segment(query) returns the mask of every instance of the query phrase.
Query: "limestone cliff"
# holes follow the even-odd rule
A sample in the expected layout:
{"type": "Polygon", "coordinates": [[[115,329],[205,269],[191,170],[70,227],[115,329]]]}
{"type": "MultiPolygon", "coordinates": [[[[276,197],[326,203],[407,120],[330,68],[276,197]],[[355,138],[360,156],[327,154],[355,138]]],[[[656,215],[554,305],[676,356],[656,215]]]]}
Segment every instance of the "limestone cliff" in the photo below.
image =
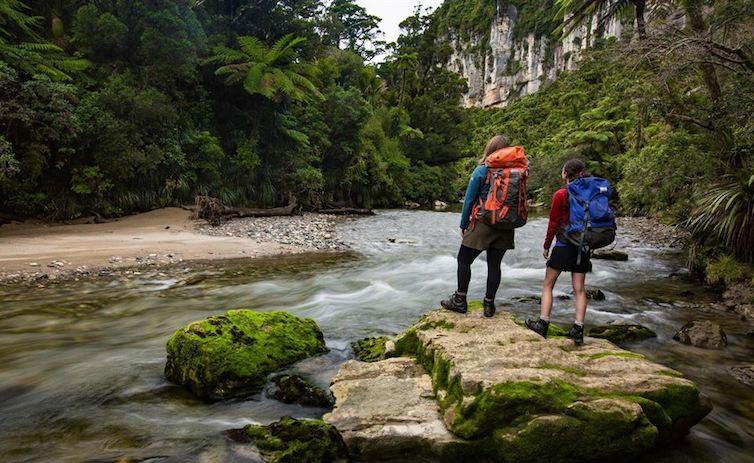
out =
{"type": "MultiPolygon", "coordinates": [[[[451,52],[443,66],[467,78],[469,90],[462,100],[465,106],[491,107],[504,106],[514,99],[538,91],[543,84],[555,80],[559,71],[574,69],[584,50],[591,46],[597,38],[621,37],[625,31],[631,32],[630,24],[624,24],[619,18],[608,22],[601,32],[597,34],[597,16],[588,24],[575,29],[561,40],[553,38],[552,31],[558,26],[552,18],[555,12],[551,0],[541,0],[517,5],[507,0],[486,0],[495,4],[494,15],[486,20],[491,23],[488,28],[481,26],[473,30],[450,26],[444,29],[439,39],[449,43],[451,52]],[[536,9],[531,4],[540,4],[536,9]]],[[[445,3],[469,3],[455,7],[456,11],[473,7],[474,0],[449,0],[445,3]]],[[[435,21],[444,21],[443,15],[452,14],[444,4],[435,14],[435,21]]]]}

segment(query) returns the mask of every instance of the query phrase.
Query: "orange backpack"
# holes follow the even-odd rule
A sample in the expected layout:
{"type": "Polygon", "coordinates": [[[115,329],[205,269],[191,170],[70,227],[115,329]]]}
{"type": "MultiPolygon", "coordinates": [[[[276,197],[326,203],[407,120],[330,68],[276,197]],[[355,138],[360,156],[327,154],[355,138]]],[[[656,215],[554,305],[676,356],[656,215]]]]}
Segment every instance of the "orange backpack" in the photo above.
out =
{"type": "Polygon", "coordinates": [[[486,202],[480,198],[479,202],[474,208],[472,214],[472,228],[474,221],[479,220],[497,229],[511,229],[518,228],[526,224],[528,217],[528,208],[526,184],[529,173],[529,163],[522,146],[515,146],[499,150],[488,156],[485,162],[488,169],[485,185],[489,188],[486,202]]]}

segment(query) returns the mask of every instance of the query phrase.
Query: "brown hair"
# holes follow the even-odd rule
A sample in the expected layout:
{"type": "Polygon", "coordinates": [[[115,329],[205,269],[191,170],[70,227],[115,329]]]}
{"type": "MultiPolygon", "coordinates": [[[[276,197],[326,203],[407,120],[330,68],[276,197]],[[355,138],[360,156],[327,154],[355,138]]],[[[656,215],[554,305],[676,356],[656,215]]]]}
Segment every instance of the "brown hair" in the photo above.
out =
{"type": "Polygon", "coordinates": [[[563,168],[569,181],[573,180],[579,177],[583,177],[588,175],[585,164],[582,160],[577,158],[574,158],[569,160],[564,164],[563,168]]]}
{"type": "Polygon", "coordinates": [[[479,162],[480,165],[484,164],[488,156],[497,151],[501,149],[505,148],[509,146],[509,142],[507,137],[503,135],[496,135],[490,139],[486,146],[482,157],[479,162]]]}

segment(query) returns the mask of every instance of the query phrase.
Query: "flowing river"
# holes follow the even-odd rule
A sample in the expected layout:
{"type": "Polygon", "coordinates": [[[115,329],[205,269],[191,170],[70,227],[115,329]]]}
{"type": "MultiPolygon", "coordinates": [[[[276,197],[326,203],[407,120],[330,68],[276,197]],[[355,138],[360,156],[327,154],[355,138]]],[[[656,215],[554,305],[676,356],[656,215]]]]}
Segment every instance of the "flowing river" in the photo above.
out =
{"type": "MultiPolygon", "coordinates": [[[[190,273],[160,270],[130,280],[75,282],[37,289],[0,287],[0,461],[110,462],[126,461],[219,463],[257,461],[247,447],[229,442],[221,431],[251,423],[268,423],[286,415],[317,418],[324,410],[279,403],[260,394],[252,399],[205,403],[164,380],[165,341],[182,324],[234,308],[245,307],[260,310],[283,310],[315,319],[324,331],[330,353],[295,365],[292,369],[325,388],[341,363],[352,356],[350,342],[365,336],[399,333],[455,288],[455,255],[459,242],[457,213],[382,211],[374,217],[342,220],[338,230],[355,253],[304,256],[240,263],[213,264],[194,268],[190,273]],[[179,282],[198,272],[206,279],[190,287],[179,282]]],[[[754,389],[738,382],[729,372],[729,367],[751,362],[754,340],[743,333],[752,328],[728,313],[693,307],[692,303],[712,301],[714,296],[696,283],[667,277],[683,268],[682,256],[642,246],[623,237],[618,244],[632,256],[628,262],[594,261],[594,273],[587,278],[587,286],[604,290],[608,300],[590,304],[586,325],[615,321],[640,323],[658,332],[658,338],[625,347],[687,374],[712,399],[715,409],[684,441],[649,454],[642,462],[754,462],[754,389]],[[723,350],[706,350],[683,345],[671,339],[681,324],[693,319],[712,319],[728,332],[729,346],[723,350]]],[[[547,220],[539,217],[517,232],[515,250],[506,255],[498,306],[522,316],[538,314],[538,306],[511,300],[517,296],[538,295],[544,264],[540,251],[547,220]]],[[[481,298],[486,270],[481,257],[475,265],[470,295],[481,298]]],[[[572,301],[555,300],[554,322],[572,322],[572,301]]],[[[558,294],[569,294],[569,279],[565,275],[557,288],[558,294]]]]}

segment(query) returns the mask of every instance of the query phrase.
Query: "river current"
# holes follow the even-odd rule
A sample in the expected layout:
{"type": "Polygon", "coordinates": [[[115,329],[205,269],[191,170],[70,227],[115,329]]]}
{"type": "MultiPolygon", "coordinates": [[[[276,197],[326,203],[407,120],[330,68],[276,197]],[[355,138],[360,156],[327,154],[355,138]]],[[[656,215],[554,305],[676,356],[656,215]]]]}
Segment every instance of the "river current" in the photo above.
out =
{"type": "MultiPolygon", "coordinates": [[[[225,438],[222,431],[252,423],[268,423],[286,415],[318,419],[324,410],[279,403],[260,394],[250,399],[209,403],[200,401],[164,379],[165,341],[181,325],[233,308],[286,311],[316,320],[325,334],[330,353],[297,364],[291,369],[325,388],[341,363],[352,357],[350,342],[365,336],[397,334],[453,291],[455,284],[455,255],[460,241],[457,213],[382,211],[375,216],[340,221],[339,233],[355,252],[194,266],[190,272],[158,270],[127,280],[75,282],[37,289],[7,287],[0,290],[0,462],[54,461],[59,462],[101,461],[196,462],[208,463],[257,461],[254,452],[225,438]],[[188,287],[180,282],[199,274],[205,279],[188,287]]],[[[645,462],[754,462],[754,390],[736,381],[728,368],[753,361],[754,341],[744,333],[752,328],[731,314],[692,306],[696,303],[713,301],[714,296],[696,283],[668,276],[683,269],[682,256],[619,237],[619,246],[632,256],[628,262],[594,261],[594,272],[587,277],[587,287],[604,290],[606,301],[590,303],[586,325],[616,321],[640,323],[658,332],[658,338],[625,347],[685,373],[712,399],[715,409],[685,440],[644,457],[645,462]],[[702,350],[672,341],[673,333],[691,319],[709,319],[721,324],[728,333],[729,346],[723,350],[702,350]]],[[[516,233],[516,249],[506,254],[497,307],[523,316],[537,316],[538,306],[514,301],[513,297],[538,295],[545,264],[541,252],[546,220],[538,217],[516,233]]],[[[486,269],[482,256],[474,265],[470,296],[482,298],[486,269]]],[[[554,322],[572,323],[572,301],[555,299],[554,322]]],[[[569,278],[563,275],[555,294],[569,294],[569,278]]]]}

